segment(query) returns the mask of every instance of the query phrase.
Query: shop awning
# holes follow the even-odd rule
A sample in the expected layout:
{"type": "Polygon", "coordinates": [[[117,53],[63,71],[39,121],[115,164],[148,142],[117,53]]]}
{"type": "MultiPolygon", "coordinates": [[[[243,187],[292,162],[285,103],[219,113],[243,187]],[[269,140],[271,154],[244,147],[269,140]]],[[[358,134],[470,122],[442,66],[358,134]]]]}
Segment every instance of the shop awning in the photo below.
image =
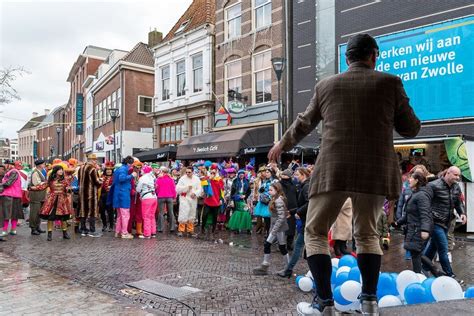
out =
{"type": "Polygon", "coordinates": [[[165,146],[165,147],[154,149],[147,151],[142,152],[135,154],[135,157],[139,159],[139,160],[143,162],[162,161],[166,161],[169,159],[175,159],[176,157],[177,147],[175,146],[165,146]]]}
{"type": "Polygon", "coordinates": [[[246,154],[252,154],[263,153],[269,149],[274,144],[274,130],[273,126],[263,127],[216,132],[194,136],[184,139],[182,143],[178,145],[177,158],[182,160],[195,159],[224,158],[233,157],[246,154]]]}

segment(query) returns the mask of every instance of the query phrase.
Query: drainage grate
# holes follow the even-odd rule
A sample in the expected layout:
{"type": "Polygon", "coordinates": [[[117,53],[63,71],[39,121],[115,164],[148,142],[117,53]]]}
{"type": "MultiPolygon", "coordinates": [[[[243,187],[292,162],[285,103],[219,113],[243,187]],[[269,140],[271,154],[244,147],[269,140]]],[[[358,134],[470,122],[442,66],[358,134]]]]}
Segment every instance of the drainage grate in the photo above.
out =
{"type": "Polygon", "coordinates": [[[175,299],[183,297],[187,295],[201,291],[201,290],[187,286],[177,287],[155,281],[150,279],[146,279],[140,281],[128,283],[127,285],[165,298],[170,299],[175,299]]]}

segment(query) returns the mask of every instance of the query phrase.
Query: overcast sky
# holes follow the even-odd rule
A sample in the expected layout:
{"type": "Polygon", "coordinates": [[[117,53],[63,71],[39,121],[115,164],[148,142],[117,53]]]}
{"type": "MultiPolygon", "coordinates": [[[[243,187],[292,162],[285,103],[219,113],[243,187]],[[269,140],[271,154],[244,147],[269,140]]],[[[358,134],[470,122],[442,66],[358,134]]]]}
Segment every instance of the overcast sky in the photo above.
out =
{"type": "Polygon", "coordinates": [[[93,45],[111,49],[131,50],[137,42],[147,42],[147,33],[155,28],[165,36],[193,0],[33,0],[0,0],[0,67],[22,66],[31,73],[14,81],[14,86],[20,93],[21,101],[16,101],[8,105],[0,105],[0,137],[16,138],[18,130],[31,118],[32,112],[44,113],[44,109],[52,109],[67,102],[69,97],[69,85],[66,81],[71,67],[87,45],[93,45]]]}

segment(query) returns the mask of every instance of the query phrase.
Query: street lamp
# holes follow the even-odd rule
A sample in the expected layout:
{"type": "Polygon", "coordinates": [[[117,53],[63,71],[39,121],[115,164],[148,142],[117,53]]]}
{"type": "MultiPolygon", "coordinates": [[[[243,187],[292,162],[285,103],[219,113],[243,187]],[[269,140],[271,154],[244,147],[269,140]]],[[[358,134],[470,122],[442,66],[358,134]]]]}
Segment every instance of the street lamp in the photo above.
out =
{"type": "Polygon", "coordinates": [[[61,129],[58,125],[56,128],[57,138],[57,151],[58,157],[62,158],[62,155],[59,154],[60,150],[60,135],[61,129]]]}
{"type": "Polygon", "coordinates": [[[109,108],[109,113],[111,118],[113,122],[113,136],[114,154],[114,162],[117,163],[117,159],[116,144],[116,137],[115,139],[116,130],[115,123],[117,116],[118,118],[119,110],[118,108],[109,108]]]}
{"type": "Polygon", "coordinates": [[[283,127],[287,126],[286,125],[286,111],[284,107],[283,110],[281,104],[280,85],[281,77],[283,72],[284,72],[286,64],[286,59],[283,57],[275,57],[271,59],[271,60],[273,68],[277,77],[278,85],[278,140],[281,140],[282,136],[283,127]],[[282,111],[283,113],[283,123],[281,118],[282,116],[282,111]]]}

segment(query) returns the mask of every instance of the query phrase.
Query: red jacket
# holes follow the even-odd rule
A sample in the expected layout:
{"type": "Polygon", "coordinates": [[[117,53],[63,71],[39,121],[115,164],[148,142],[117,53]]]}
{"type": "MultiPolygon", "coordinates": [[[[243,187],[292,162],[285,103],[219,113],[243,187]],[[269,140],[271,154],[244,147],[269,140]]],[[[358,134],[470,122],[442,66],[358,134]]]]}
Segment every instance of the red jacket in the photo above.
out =
{"type": "Polygon", "coordinates": [[[204,198],[204,204],[208,206],[215,207],[220,206],[221,192],[224,188],[224,185],[222,179],[216,180],[209,180],[211,179],[207,180],[210,182],[212,188],[213,194],[212,196],[204,198]]]}

